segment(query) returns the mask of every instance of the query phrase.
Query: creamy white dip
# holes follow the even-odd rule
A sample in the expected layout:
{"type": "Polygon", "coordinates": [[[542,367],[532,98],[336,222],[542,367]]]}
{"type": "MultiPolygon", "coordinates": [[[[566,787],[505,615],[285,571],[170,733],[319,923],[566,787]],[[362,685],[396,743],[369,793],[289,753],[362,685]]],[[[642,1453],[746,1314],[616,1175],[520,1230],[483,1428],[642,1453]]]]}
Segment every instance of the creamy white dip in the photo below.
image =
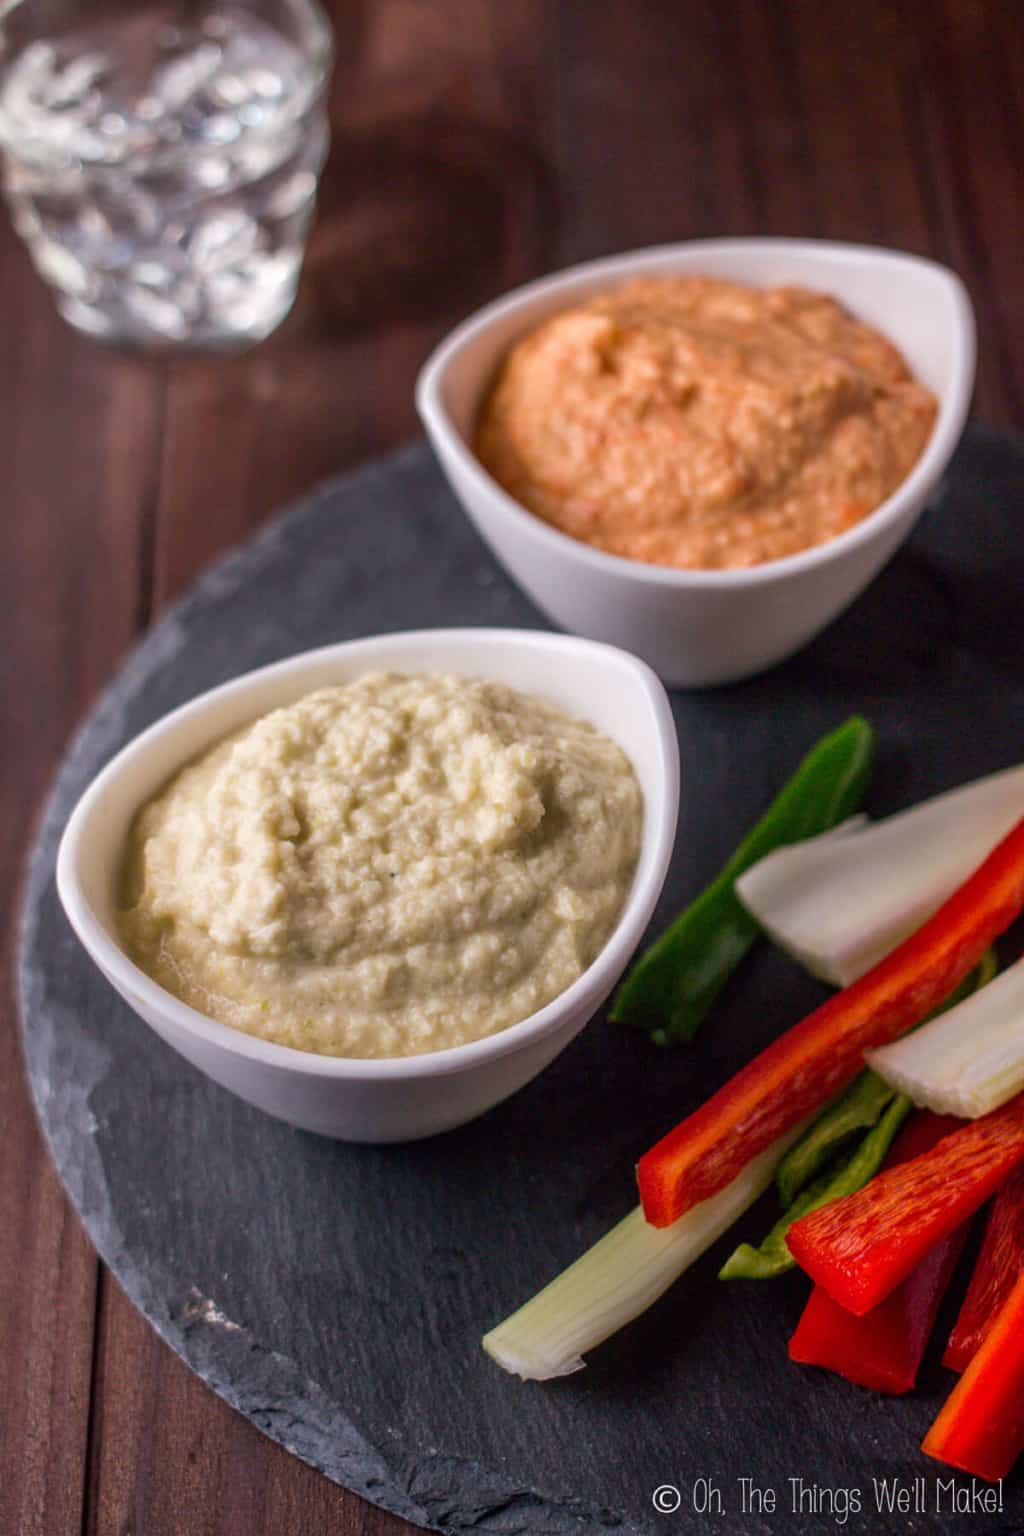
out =
{"type": "Polygon", "coordinates": [[[312,694],[255,722],[184,768],[135,818],[127,852],[121,932],[129,953],[159,984],[209,1016],[251,1034],[309,1051],[353,1058],[421,1054],[484,1037],[527,1017],[565,990],[591,963],[613,930],[633,877],[641,841],[643,793],[625,753],[601,733],[544,701],[491,682],[450,676],[377,674],[312,694]]]}

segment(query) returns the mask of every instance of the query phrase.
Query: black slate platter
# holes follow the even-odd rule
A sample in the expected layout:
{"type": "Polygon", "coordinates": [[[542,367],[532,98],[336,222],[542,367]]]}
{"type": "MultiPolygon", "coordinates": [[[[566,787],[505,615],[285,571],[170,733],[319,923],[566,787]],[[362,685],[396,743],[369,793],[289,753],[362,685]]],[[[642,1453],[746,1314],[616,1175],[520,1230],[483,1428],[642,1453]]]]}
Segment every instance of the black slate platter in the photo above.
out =
{"type": "MultiPolygon", "coordinates": [[[[931,1350],[916,1394],[889,1401],[788,1363],[785,1348],[807,1290],[799,1274],[768,1286],[715,1281],[728,1238],[645,1317],[596,1353],[587,1371],[550,1385],[526,1384],[502,1374],[479,1350],[480,1335],[589,1245],[634,1202],[631,1166],[647,1145],[824,992],[765,943],[744,967],[693,1049],[664,1054],[599,1017],[538,1081],[477,1123],[428,1143],[392,1148],[348,1147],[298,1132],[245,1106],[183,1063],[118,1001],[77,946],[57,905],[52,874],[56,844],[72,804],[93,774],[127,739],[175,705],[239,672],[314,645],[385,630],[442,624],[538,625],[544,622],[504,577],[465,521],[422,446],[322,489],[208,574],[129,659],[74,744],[58,780],[31,864],[19,980],[25,1048],[35,1101],[59,1171],[97,1249],[162,1336],[212,1387],[268,1434],[337,1481],[417,1523],[438,1530],[530,1533],[704,1531],[982,1531],[1019,1522],[1024,1506],[1021,1476],[1004,1490],[1002,1515],[954,1514],[918,1444],[951,1382],[931,1350]],[[880,1515],[873,1481],[888,1478],[924,1510],[880,1515]],[[743,1506],[741,1477],[777,1494],[774,1513],[743,1506]],[[678,1510],[659,1514],[651,1499],[662,1484],[678,1489],[678,1510]]],[[[659,928],[710,875],[809,743],[856,708],[877,724],[881,748],[869,808],[880,814],[1024,758],[1024,540],[1024,444],[975,428],[964,441],[939,504],[871,590],[809,650],[769,675],[735,688],[675,697],[684,778],[677,856],[654,922],[659,928]]],[[[760,1235],[772,1217],[767,1200],[742,1223],[742,1236],[760,1235]]]]}

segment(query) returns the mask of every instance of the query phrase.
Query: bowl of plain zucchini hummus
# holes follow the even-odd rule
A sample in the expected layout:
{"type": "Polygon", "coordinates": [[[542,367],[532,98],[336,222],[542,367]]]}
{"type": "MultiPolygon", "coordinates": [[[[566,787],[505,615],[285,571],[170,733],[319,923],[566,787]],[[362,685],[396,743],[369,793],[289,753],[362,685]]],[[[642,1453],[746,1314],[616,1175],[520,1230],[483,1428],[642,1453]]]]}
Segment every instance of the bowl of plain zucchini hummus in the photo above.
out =
{"type": "Polygon", "coordinates": [[[142,1020],[202,1070],[252,1103],[303,1128],[356,1141],[396,1141],[426,1136],[472,1119],[529,1081],[572,1039],[604,1001],[643,934],[667,870],[678,804],[678,754],[671,714],[662,686],[643,662],[601,644],[538,632],[426,631],[348,643],[299,656],[226,684],[160,721],[122,751],[88,790],[69,821],[58,858],[58,887],[69,919],[93,959],[142,1020]]]}

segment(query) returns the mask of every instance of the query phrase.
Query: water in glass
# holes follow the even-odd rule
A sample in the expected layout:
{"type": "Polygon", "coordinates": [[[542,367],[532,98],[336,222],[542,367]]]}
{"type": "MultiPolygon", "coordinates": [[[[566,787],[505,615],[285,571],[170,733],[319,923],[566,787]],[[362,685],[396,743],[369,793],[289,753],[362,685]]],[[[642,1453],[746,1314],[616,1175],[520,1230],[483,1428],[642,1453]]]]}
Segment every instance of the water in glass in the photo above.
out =
{"type": "Polygon", "coordinates": [[[292,304],[327,138],[323,91],[327,60],[289,37],[254,7],[215,3],[208,6],[139,5],[104,20],[30,42],[0,68],[0,138],[5,150],[4,185],[15,223],[68,321],[94,335],[129,343],[216,347],[260,339],[278,324],[292,304]]]}

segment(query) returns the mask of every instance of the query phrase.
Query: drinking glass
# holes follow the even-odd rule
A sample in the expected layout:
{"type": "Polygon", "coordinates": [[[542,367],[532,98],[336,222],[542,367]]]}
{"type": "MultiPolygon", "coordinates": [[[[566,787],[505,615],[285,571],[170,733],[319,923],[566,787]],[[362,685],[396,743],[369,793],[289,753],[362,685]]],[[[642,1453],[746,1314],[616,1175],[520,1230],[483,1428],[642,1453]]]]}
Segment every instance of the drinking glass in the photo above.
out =
{"type": "Polygon", "coordinates": [[[4,154],[3,185],[14,223],[66,320],[82,331],[111,342],[148,347],[224,349],[259,341],[278,325],[292,306],[328,139],[325,93],[331,64],[330,29],[315,0],[8,0],[0,5],[0,146],[4,154]]]}

